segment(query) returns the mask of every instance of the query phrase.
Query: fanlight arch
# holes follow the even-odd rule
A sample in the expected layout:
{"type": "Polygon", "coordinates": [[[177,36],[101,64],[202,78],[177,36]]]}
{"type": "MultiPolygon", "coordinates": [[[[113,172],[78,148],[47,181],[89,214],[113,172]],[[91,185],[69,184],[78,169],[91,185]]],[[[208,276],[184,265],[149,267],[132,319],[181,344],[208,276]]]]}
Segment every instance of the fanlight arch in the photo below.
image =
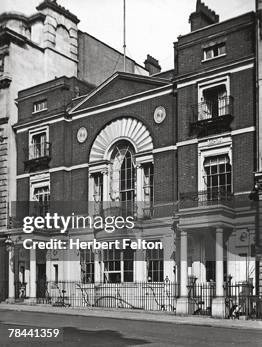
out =
{"type": "Polygon", "coordinates": [[[133,146],[136,153],[153,150],[153,142],[149,132],[144,124],[140,121],[136,119],[132,118],[121,118],[113,121],[104,128],[97,136],[92,146],[90,153],[89,162],[94,162],[103,160],[108,159],[110,149],[114,143],[120,140],[127,140],[131,142],[133,146]]]}

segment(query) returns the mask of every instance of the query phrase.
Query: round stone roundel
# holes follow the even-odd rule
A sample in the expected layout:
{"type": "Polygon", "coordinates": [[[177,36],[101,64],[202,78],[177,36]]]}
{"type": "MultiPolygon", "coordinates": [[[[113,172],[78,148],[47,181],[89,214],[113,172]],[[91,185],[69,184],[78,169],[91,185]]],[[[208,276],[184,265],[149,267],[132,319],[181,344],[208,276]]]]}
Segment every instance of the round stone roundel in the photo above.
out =
{"type": "Polygon", "coordinates": [[[158,124],[162,123],[164,120],[166,116],[166,111],[164,107],[163,106],[160,106],[156,107],[156,108],[154,112],[154,121],[158,124]]]}
{"type": "Polygon", "coordinates": [[[81,127],[81,129],[80,127],[77,133],[77,139],[79,143],[82,143],[86,141],[87,137],[87,129],[85,127],[81,127]]]}

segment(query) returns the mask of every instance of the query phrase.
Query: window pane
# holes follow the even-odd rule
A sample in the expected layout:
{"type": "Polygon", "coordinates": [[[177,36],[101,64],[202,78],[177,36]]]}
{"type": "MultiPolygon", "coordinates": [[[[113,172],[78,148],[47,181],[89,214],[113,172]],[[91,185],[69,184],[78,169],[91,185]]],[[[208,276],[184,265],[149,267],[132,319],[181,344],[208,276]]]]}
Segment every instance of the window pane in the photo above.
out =
{"type": "Polygon", "coordinates": [[[225,48],[225,44],[221,44],[223,45],[220,45],[218,51],[219,55],[224,54],[226,53],[225,48]]]}
{"type": "Polygon", "coordinates": [[[216,199],[220,194],[224,190],[231,190],[231,167],[228,155],[219,155],[221,156],[211,157],[205,158],[204,164],[205,174],[204,180],[206,184],[206,188],[209,193],[208,198],[211,199],[216,199]]]}
{"type": "Polygon", "coordinates": [[[212,49],[208,49],[205,51],[206,57],[206,59],[209,59],[213,57],[213,53],[212,49]]]}
{"type": "Polygon", "coordinates": [[[153,250],[147,250],[147,267],[148,277],[148,281],[154,281],[158,282],[159,281],[163,281],[163,250],[159,250],[155,249],[153,250]]]}

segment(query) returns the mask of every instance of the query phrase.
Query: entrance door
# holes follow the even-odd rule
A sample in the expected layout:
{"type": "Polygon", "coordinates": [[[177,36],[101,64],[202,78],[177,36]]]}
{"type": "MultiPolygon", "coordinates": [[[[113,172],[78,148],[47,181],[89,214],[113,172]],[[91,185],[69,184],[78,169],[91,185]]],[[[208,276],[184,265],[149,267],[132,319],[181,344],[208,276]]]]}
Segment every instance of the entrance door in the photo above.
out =
{"type": "Polygon", "coordinates": [[[46,264],[37,264],[37,298],[45,298],[46,294],[47,283],[46,282],[46,264]]]}

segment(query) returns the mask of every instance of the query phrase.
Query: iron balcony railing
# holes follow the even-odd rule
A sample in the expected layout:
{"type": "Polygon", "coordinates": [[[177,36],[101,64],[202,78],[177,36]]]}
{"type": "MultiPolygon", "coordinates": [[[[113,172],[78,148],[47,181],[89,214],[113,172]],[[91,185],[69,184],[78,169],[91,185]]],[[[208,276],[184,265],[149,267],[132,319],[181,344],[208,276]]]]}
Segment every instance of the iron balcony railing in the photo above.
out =
{"type": "Polygon", "coordinates": [[[125,217],[130,216],[134,217],[136,219],[152,219],[154,212],[154,207],[152,203],[142,202],[129,201],[115,202],[104,202],[100,201],[94,203],[94,215],[107,217],[108,216],[121,216],[125,217]]]}
{"type": "Polygon", "coordinates": [[[192,106],[193,112],[193,123],[209,120],[215,119],[215,118],[229,115],[233,116],[233,97],[231,96],[224,96],[226,97],[216,98],[218,99],[205,100],[200,103],[196,105],[192,106]]]}
{"type": "Polygon", "coordinates": [[[50,212],[50,202],[48,197],[48,200],[42,201],[36,201],[30,202],[29,209],[30,216],[31,215],[36,216],[40,216],[45,217],[48,212],[50,212]]]}
{"type": "Polygon", "coordinates": [[[89,203],[89,215],[100,216],[124,216],[122,217],[132,216],[136,220],[149,220],[153,218],[160,218],[172,215],[174,210],[174,202],[160,202],[155,203],[146,201],[133,202],[121,202],[97,201],[99,202],[89,203]]]}
{"type": "Polygon", "coordinates": [[[38,143],[34,143],[34,144],[29,146],[27,156],[27,160],[32,160],[51,156],[51,143],[47,142],[42,142],[38,143]]]}
{"type": "Polygon", "coordinates": [[[180,193],[179,196],[179,209],[187,208],[200,207],[218,205],[225,205],[230,206],[233,204],[234,194],[222,188],[218,188],[214,189],[210,189],[201,191],[197,191],[184,193],[180,193]]]}

